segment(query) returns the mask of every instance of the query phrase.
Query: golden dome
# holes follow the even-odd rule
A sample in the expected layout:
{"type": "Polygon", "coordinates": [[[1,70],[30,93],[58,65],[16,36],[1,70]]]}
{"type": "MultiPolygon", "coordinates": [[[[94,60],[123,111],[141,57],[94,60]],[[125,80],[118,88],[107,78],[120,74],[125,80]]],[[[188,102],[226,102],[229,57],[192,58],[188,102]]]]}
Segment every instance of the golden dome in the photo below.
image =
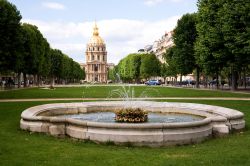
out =
{"type": "Polygon", "coordinates": [[[99,44],[97,45],[101,44],[104,44],[104,41],[103,40],[99,35],[97,24],[95,22],[95,25],[93,29],[93,35],[90,40],[89,43],[90,44],[99,44]]]}

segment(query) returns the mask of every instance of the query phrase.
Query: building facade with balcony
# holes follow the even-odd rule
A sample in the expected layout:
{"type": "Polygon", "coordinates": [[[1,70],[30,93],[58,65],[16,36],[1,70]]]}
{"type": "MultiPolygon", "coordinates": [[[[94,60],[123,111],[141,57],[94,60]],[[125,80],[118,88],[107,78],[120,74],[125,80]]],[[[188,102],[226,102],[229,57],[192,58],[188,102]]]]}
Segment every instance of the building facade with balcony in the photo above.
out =
{"type": "Polygon", "coordinates": [[[154,42],[153,47],[154,52],[157,58],[163,63],[165,62],[163,55],[165,54],[166,50],[174,45],[172,35],[173,35],[173,31],[169,31],[171,32],[166,32],[160,39],[154,42]]]}

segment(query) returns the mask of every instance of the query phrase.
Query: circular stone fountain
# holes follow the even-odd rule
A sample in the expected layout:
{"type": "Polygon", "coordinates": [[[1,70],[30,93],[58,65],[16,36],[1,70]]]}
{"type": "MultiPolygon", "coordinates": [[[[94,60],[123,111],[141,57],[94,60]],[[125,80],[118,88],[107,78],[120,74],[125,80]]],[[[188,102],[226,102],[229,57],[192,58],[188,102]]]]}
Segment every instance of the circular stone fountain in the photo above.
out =
{"type": "Polygon", "coordinates": [[[175,145],[190,144],[200,142],[212,136],[221,136],[226,135],[235,130],[240,130],[245,127],[244,114],[236,110],[222,107],[200,104],[186,103],[164,102],[134,101],[130,101],[129,105],[135,108],[141,108],[149,113],[149,122],[145,123],[117,123],[112,120],[113,112],[118,109],[127,108],[129,103],[122,101],[107,101],[103,102],[91,102],[69,103],[46,104],[28,108],[22,112],[20,124],[21,129],[33,132],[40,132],[47,133],[54,136],[64,136],[66,135],[77,139],[90,140],[97,142],[113,142],[116,144],[130,143],[134,145],[159,146],[175,145]],[[157,121],[153,120],[150,121],[150,114],[160,116],[158,120],[167,115],[173,115],[166,119],[157,121]],[[91,116],[91,114],[96,114],[101,118],[81,118],[81,116],[91,116]],[[189,120],[181,120],[173,121],[176,117],[188,117],[189,120]],[[102,114],[109,114],[109,120],[100,120],[104,116],[102,114]]]}

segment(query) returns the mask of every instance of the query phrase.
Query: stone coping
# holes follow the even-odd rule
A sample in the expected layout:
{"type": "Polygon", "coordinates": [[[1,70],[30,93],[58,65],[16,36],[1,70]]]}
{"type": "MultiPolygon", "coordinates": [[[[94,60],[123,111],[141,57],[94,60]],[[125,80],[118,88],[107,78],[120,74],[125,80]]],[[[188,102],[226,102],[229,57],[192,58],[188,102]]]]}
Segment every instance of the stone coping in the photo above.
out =
{"type": "Polygon", "coordinates": [[[236,110],[228,108],[202,104],[189,103],[169,102],[136,101],[135,101],[100,101],[96,102],[59,103],[39,105],[27,109],[22,112],[20,126],[22,129],[34,132],[44,132],[55,136],[66,135],[79,139],[89,139],[95,141],[102,142],[113,141],[117,143],[131,142],[137,145],[154,145],[159,146],[165,145],[188,144],[201,141],[212,135],[225,135],[234,130],[241,130],[245,127],[244,114],[236,110]],[[197,115],[205,118],[201,120],[192,122],[164,123],[110,123],[98,122],[84,121],[71,118],[55,117],[56,115],[65,114],[75,114],[102,111],[112,111],[125,107],[139,107],[149,112],[170,113],[180,113],[197,115]]]}
{"type": "Polygon", "coordinates": [[[87,102],[65,103],[61,103],[47,104],[35,106],[27,109],[22,112],[21,118],[29,120],[40,120],[44,119],[38,115],[46,111],[64,109],[63,114],[65,111],[69,111],[73,114],[91,112],[91,109],[96,111],[100,111],[118,108],[121,107],[139,107],[148,111],[157,112],[175,112],[193,114],[203,116],[212,116],[213,118],[224,117],[228,120],[235,119],[243,118],[244,114],[241,112],[233,109],[217,106],[208,105],[204,104],[189,103],[171,102],[160,102],[138,101],[125,102],[117,101],[101,101],[97,102],[87,102]]]}

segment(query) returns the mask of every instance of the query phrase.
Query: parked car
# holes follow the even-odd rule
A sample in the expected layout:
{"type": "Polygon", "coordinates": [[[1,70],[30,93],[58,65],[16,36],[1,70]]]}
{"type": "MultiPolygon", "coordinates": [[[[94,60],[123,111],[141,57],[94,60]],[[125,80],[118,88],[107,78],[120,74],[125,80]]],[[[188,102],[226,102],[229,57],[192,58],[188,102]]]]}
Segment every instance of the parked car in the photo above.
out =
{"type": "Polygon", "coordinates": [[[145,84],[148,85],[161,85],[161,81],[159,80],[148,80],[150,81],[146,81],[145,84]]]}
{"type": "Polygon", "coordinates": [[[195,85],[196,82],[193,80],[185,80],[181,82],[181,85],[195,85]]]}
{"type": "Polygon", "coordinates": [[[213,86],[217,84],[217,80],[215,79],[213,80],[208,82],[209,86],[213,86]]]}

